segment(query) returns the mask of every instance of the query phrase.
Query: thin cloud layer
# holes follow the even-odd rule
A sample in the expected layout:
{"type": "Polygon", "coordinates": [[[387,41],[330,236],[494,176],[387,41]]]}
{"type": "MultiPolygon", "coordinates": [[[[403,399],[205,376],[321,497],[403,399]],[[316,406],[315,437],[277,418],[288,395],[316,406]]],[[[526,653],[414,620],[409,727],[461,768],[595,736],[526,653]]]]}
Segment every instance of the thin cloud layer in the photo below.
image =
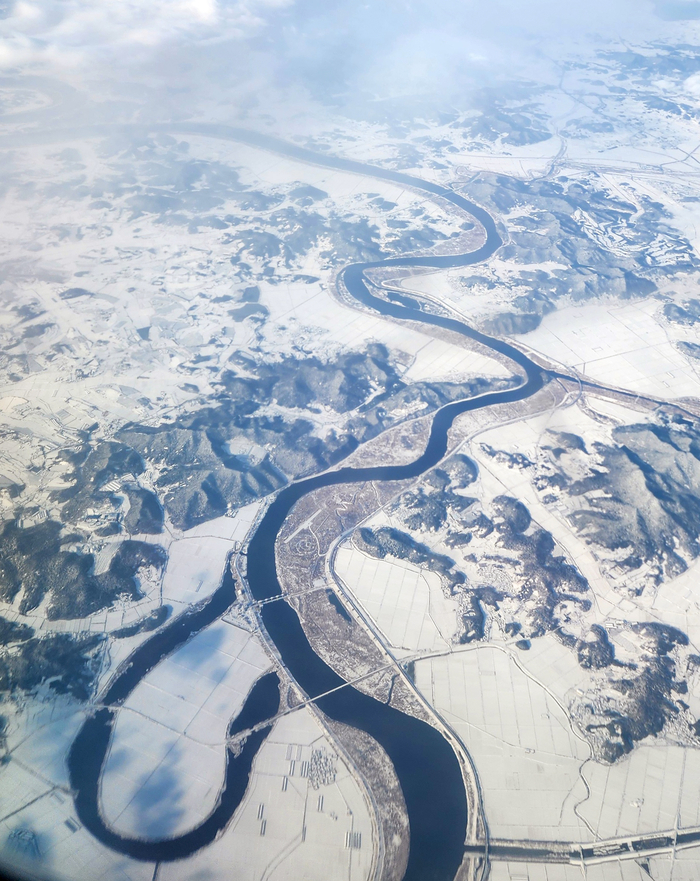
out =
{"type": "Polygon", "coordinates": [[[326,103],[344,104],[349,100],[380,100],[414,96],[452,100],[476,85],[518,76],[544,83],[558,78],[557,61],[568,55],[591,52],[620,39],[633,42],[657,39],[665,29],[695,19],[700,15],[700,0],[591,0],[574,4],[549,0],[251,0],[16,0],[7,17],[0,20],[0,68],[49,73],[70,69],[95,80],[151,84],[158,79],[192,94],[255,95],[263,101],[269,90],[309,95],[326,103]]]}
{"type": "Polygon", "coordinates": [[[553,75],[551,61],[573,51],[589,51],[621,38],[634,41],[656,38],[660,23],[651,0],[589,0],[585,3],[566,4],[556,0],[396,0],[371,0],[356,4],[341,0],[299,0],[267,30],[274,47],[274,61],[288,80],[301,79],[314,95],[331,99],[345,90],[358,90],[381,99],[410,94],[444,94],[445,90],[457,91],[478,79],[524,75],[553,75]],[[542,66],[549,64],[550,74],[542,74],[542,66]]]}

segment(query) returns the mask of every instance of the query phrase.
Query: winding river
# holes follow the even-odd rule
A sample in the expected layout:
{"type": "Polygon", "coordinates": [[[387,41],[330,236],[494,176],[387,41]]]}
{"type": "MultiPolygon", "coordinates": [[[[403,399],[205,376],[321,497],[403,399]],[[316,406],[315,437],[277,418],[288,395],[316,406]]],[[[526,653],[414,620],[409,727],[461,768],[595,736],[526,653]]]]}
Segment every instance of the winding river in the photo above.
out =
{"type": "MultiPolygon", "coordinates": [[[[392,266],[446,268],[472,265],[490,257],[502,243],[493,220],[485,210],[447,188],[397,172],[321,154],[260,134],[221,125],[162,126],[165,130],[192,133],[241,142],[302,161],[395,182],[442,198],[478,220],[486,231],[486,242],[477,250],[463,255],[395,257],[347,266],[340,275],[343,285],[357,302],[391,318],[444,328],[476,341],[511,359],[525,376],[519,386],[446,405],[435,413],[426,449],[420,457],[406,465],[357,468],[344,467],[290,484],[277,495],[258,525],[247,550],[247,580],[255,600],[275,600],[261,605],[261,619],[288,672],[326,716],[366,732],[380,743],[392,761],[405,798],[410,826],[410,853],[404,881],[451,881],[462,861],[467,819],[467,801],[460,766],[453,748],[437,729],[349,686],[311,648],[295,610],[282,598],[274,554],[276,537],[295,504],[307,494],[324,487],[369,481],[396,481],[417,477],[438,463],[447,451],[448,432],[456,417],[468,411],[524,399],[537,392],[548,378],[541,368],[513,346],[480,333],[456,319],[424,311],[412,299],[398,295],[390,302],[372,294],[366,275],[367,270],[392,266]]],[[[67,760],[77,815],[85,827],[103,844],[132,858],[156,862],[181,859],[212,842],[228,823],[245,794],[254,758],[269,732],[279,703],[277,674],[268,674],[257,681],[229,733],[255,727],[237,757],[228,749],[225,776],[215,808],[201,824],[177,837],[150,841],[124,836],[110,828],[100,813],[100,783],[119,708],[152,668],[223,614],[236,598],[233,579],[228,570],[219,588],[207,600],[178,617],[141,645],[117,672],[75,738],[67,760]]]]}

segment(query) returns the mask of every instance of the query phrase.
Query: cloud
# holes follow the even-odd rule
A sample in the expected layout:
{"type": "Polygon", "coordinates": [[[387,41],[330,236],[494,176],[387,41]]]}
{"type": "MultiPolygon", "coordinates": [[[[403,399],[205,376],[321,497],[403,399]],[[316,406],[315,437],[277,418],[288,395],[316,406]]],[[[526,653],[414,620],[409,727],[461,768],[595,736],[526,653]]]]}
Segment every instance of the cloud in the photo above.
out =
{"type": "Polygon", "coordinates": [[[0,20],[0,66],[7,68],[27,65],[74,66],[117,64],[121,61],[147,61],[150,55],[168,45],[182,43],[189,44],[248,39],[265,26],[266,16],[292,0],[235,0],[229,3],[218,0],[17,0],[6,18],[0,20]]]}
{"type": "Polygon", "coordinates": [[[700,2],[697,0],[660,0],[654,4],[656,13],[662,20],[671,21],[681,21],[696,20],[700,19],[700,2]]]}
{"type": "MultiPolygon", "coordinates": [[[[602,34],[629,33],[651,18],[652,3],[643,0],[587,0],[583,3],[563,3],[557,0],[315,0],[16,0],[7,17],[0,20],[0,62],[6,66],[40,62],[78,64],[119,60],[120,53],[144,58],[164,45],[195,45],[232,40],[254,40],[262,35],[277,55],[270,60],[294,65],[302,72],[317,73],[319,64],[332,76],[395,54],[415,58],[415,71],[427,66],[445,67],[451,57],[477,65],[488,56],[505,65],[508,58],[531,50],[532,46],[554,39],[578,39],[591,32],[602,34]]],[[[679,8],[690,13],[700,6],[700,0],[656,0],[657,9],[676,14],[679,8]]]]}
{"type": "Polygon", "coordinates": [[[592,53],[620,38],[632,42],[657,39],[666,24],[661,20],[695,16],[700,0],[589,0],[571,4],[558,0],[16,0],[8,16],[0,21],[0,67],[51,71],[69,68],[95,80],[153,85],[157,81],[190,96],[193,108],[206,92],[225,101],[236,95],[257,96],[262,104],[271,91],[309,94],[315,99],[334,104],[421,95],[427,100],[450,102],[477,86],[520,77],[553,84],[559,77],[558,63],[568,55],[592,53]]]}
{"type": "Polygon", "coordinates": [[[555,77],[554,61],[574,51],[590,52],[617,39],[638,40],[657,36],[659,23],[650,0],[589,0],[579,3],[563,3],[559,0],[366,0],[357,3],[346,0],[298,0],[278,24],[271,22],[268,32],[277,65],[288,80],[301,79],[315,96],[329,99],[345,90],[357,89],[380,98],[412,93],[438,94],[455,93],[476,80],[503,79],[522,75],[555,77]]]}

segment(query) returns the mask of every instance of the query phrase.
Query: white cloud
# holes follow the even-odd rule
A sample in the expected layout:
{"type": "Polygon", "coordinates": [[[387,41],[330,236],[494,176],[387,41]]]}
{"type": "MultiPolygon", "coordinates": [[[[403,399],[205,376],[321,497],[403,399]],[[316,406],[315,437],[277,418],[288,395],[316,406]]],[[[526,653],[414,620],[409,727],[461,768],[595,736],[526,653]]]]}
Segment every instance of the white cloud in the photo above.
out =
{"type": "Polygon", "coordinates": [[[32,0],[17,0],[6,19],[0,20],[0,66],[7,68],[29,64],[80,66],[87,64],[118,64],[120,60],[145,60],[152,50],[185,40],[199,43],[249,37],[263,26],[267,14],[288,4],[292,0],[235,0],[229,3],[218,0],[32,0]]]}

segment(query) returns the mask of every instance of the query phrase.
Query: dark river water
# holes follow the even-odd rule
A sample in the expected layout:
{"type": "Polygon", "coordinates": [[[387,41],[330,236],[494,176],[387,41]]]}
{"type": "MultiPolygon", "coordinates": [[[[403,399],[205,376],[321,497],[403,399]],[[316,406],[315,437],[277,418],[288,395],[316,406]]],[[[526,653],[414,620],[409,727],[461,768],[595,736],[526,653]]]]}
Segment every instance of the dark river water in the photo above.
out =
{"type": "MultiPolygon", "coordinates": [[[[377,267],[406,266],[445,268],[471,265],[489,258],[502,243],[489,213],[450,190],[404,174],[312,152],[263,135],[222,126],[187,126],[187,131],[246,143],[311,163],[392,181],[444,198],[477,219],[486,229],[486,241],[478,250],[464,255],[393,257],[369,263],[348,265],[341,278],[353,299],[388,317],[445,328],[477,341],[511,359],[526,377],[520,386],[447,405],[435,413],[425,453],[407,465],[340,469],[293,483],[279,493],[262,518],[248,546],[247,579],[255,600],[281,597],[274,552],[277,535],[297,500],[319,488],[371,480],[394,481],[417,477],[440,461],[446,452],[448,431],[456,417],[468,411],[525,399],[540,389],[545,380],[542,370],[514,347],[478,332],[458,320],[423,311],[415,300],[395,294],[390,302],[372,295],[364,271],[377,267]]],[[[392,761],[405,798],[410,826],[410,849],[405,881],[451,881],[462,861],[467,820],[467,798],[455,750],[436,728],[349,687],[327,694],[345,683],[311,648],[295,611],[283,598],[260,607],[263,623],[290,674],[308,695],[327,716],[370,734],[384,749],[392,761]]],[[[100,782],[119,706],[157,664],[212,622],[218,619],[236,598],[233,580],[228,570],[221,585],[209,599],[174,620],[140,646],[112,680],[99,701],[100,707],[85,721],[69,753],[68,764],[77,815],[86,828],[105,845],[135,859],[151,861],[180,860],[213,841],[230,820],[246,792],[253,760],[272,727],[262,726],[248,737],[238,757],[228,750],[225,777],[215,810],[200,824],[182,835],[157,841],[119,835],[102,818],[99,807],[100,782]]],[[[262,723],[278,712],[277,675],[269,674],[257,682],[237,718],[230,723],[230,735],[262,723]]]]}

